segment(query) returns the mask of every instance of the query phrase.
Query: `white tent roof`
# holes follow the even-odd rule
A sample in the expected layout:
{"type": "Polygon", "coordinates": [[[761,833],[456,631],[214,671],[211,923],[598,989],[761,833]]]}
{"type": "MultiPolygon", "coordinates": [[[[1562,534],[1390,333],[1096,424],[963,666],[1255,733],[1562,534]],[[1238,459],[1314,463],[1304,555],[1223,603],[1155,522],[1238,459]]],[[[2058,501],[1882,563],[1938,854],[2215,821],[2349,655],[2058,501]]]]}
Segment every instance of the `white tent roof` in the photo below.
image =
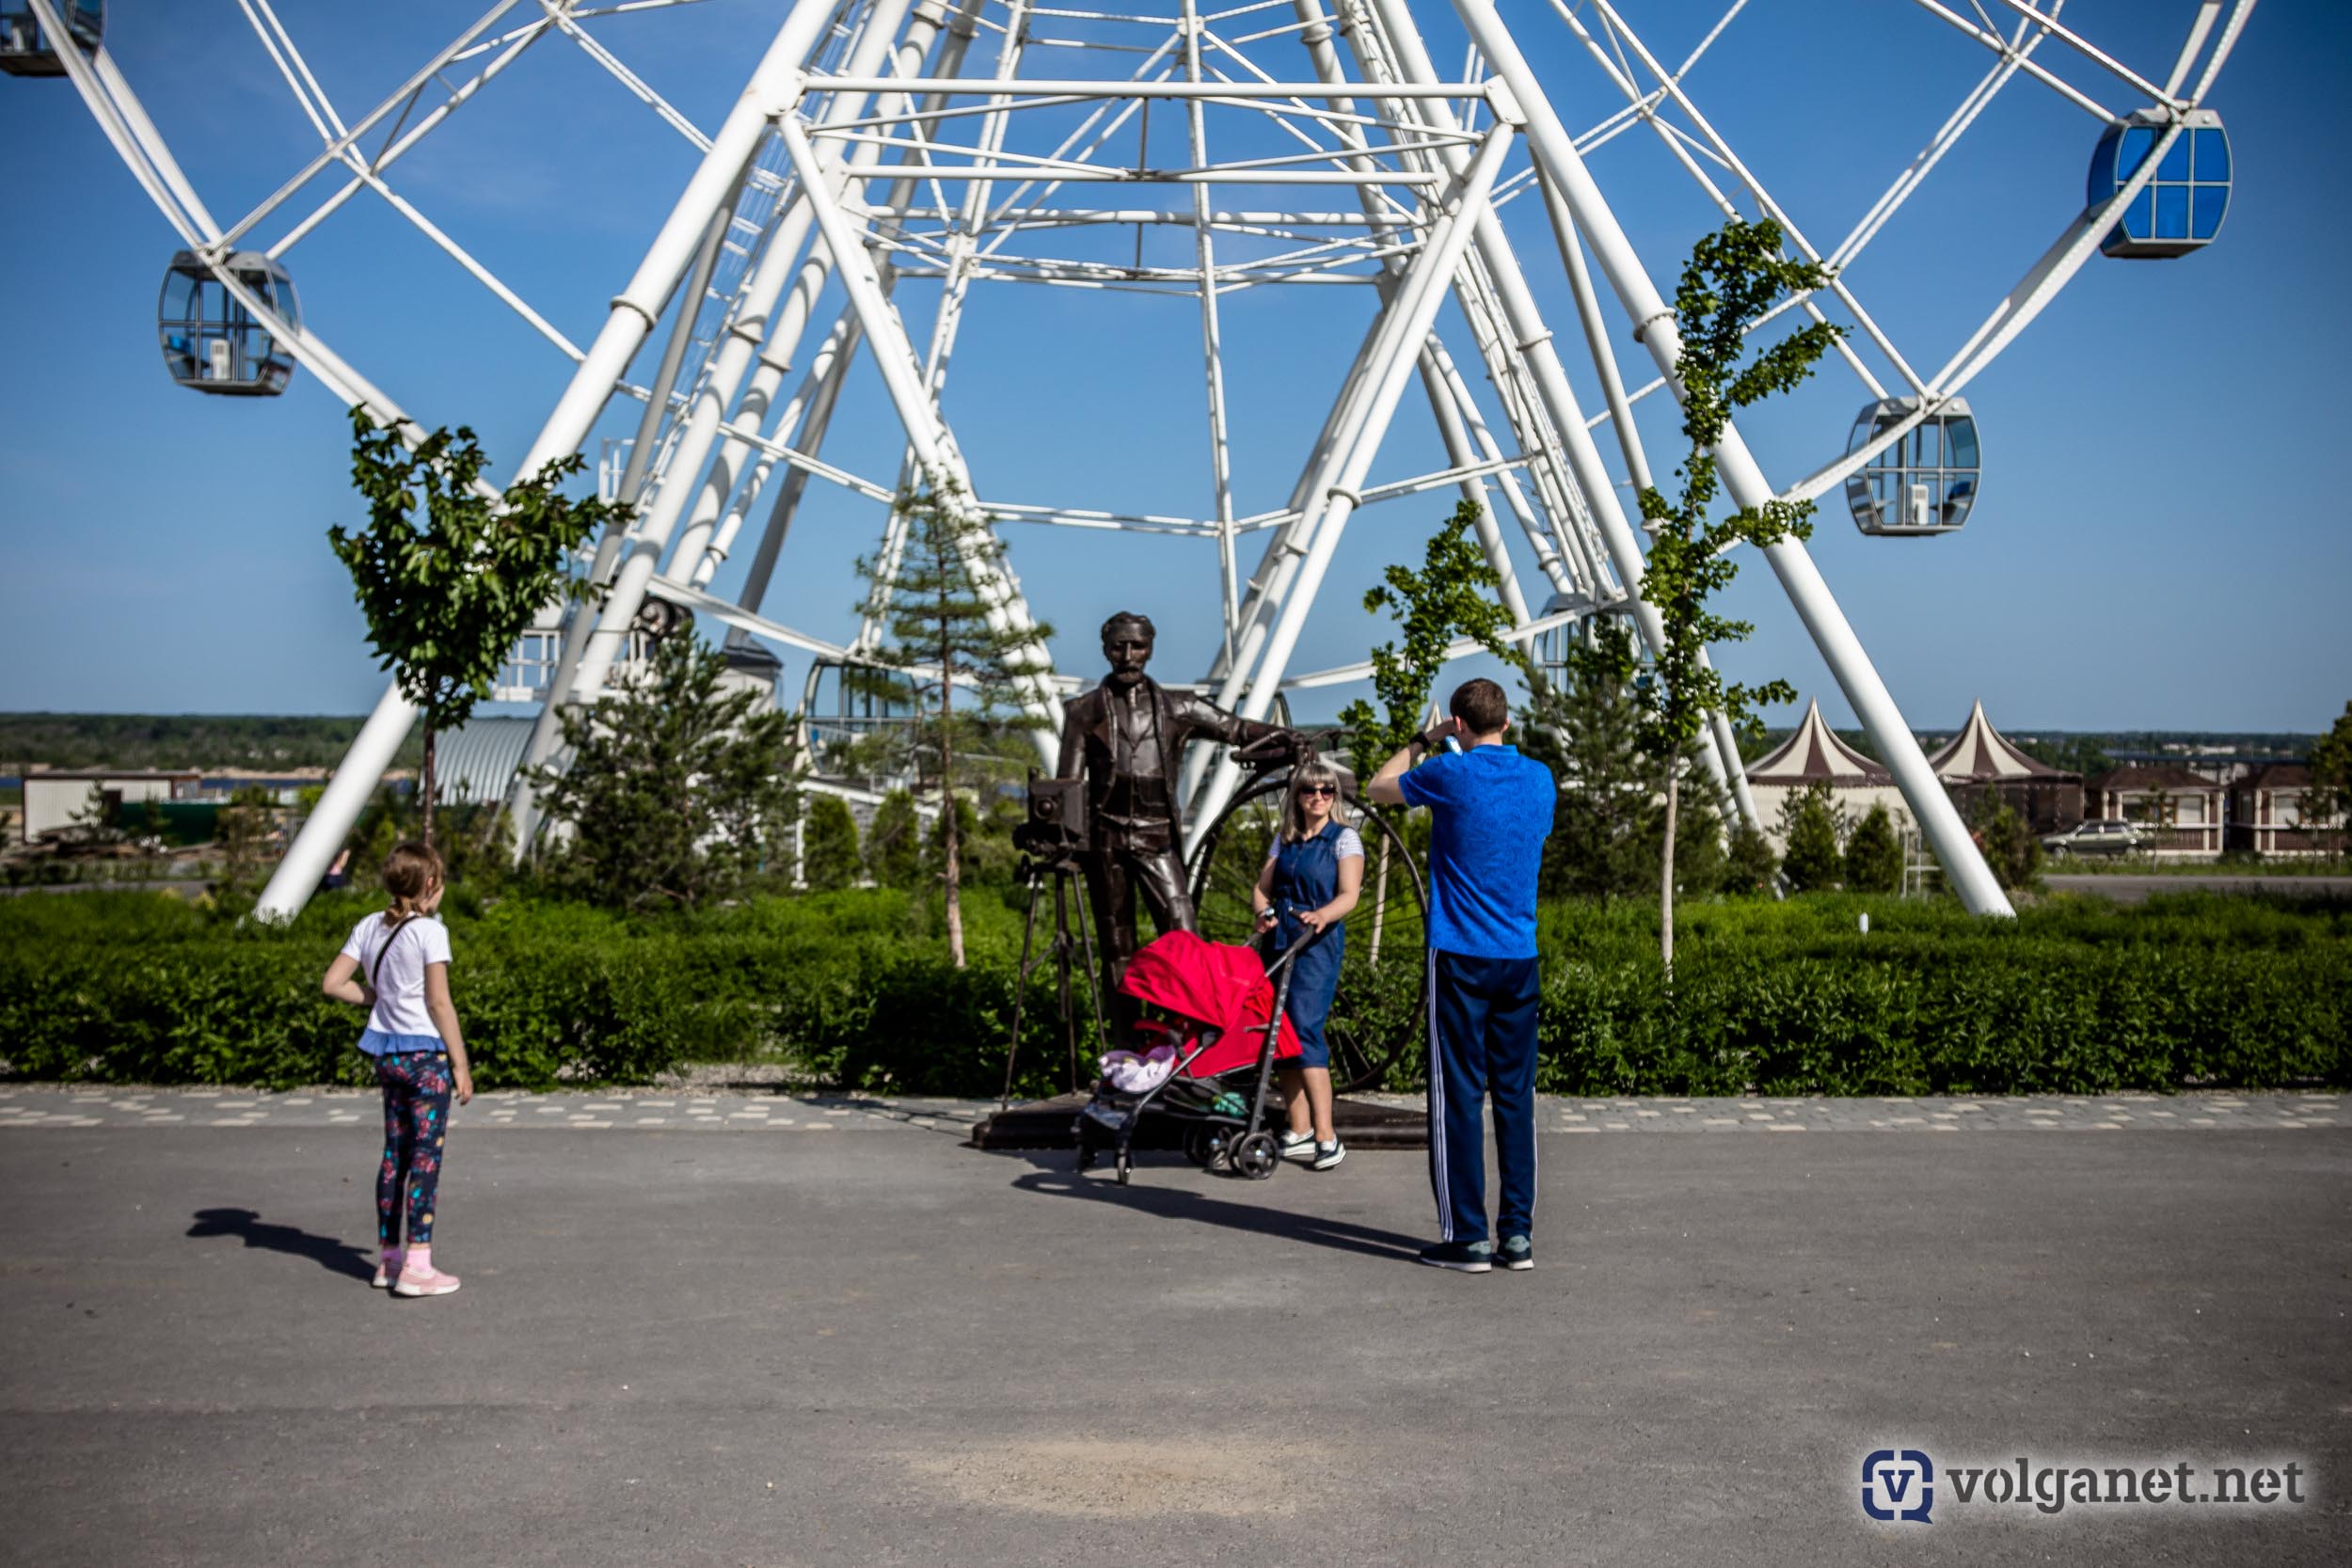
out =
{"type": "Polygon", "coordinates": [[[1805,716],[1790,738],[1767,756],[1744,769],[1749,783],[1802,785],[1822,781],[1847,784],[1881,784],[1892,783],[1891,771],[1838,738],[1822,719],[1816,701],[1809,701],[1805,716]]]}
{"type": "Polygon", "coordinates": [[[1962,733],[1929,760],[1939,778],[1948,783],[1995,779],[2053,778],[2060,776],[2060,771],[2025,753],[2005,738],[1990,724],[1979,699],[1973,706],[1971,716],[1962,733]]]}

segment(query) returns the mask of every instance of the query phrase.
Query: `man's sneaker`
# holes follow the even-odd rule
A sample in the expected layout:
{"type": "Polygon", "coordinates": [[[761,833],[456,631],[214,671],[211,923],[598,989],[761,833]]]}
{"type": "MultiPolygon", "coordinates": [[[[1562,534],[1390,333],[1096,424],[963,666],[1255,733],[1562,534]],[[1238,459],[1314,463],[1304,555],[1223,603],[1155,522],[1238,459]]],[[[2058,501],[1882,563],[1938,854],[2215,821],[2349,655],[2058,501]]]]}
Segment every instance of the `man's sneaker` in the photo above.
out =
{"type": "Polygon", "coordinates": [[[1301,1162],[1308,1162],[1315,1158],[1317,1146],[1311,1132],[1286,1132],[1280,1135],[1279,1152],[1280,1158],[1301,1162]]]}
{"type": "Polygon", "coordinates": [[[1422,1249],[1419,1255],[1419,1261],[1433,1266],[1468,1273],[1485,1273],[1490,1271],[1492,1264],[1492,1248],[1488,1242],[1483,1240],[1472,1243],[1441,1243],[1422,1249]]]}
{"type": "Polygon", "coordinates": [[[1340,1164],[1345,1157],[1346,1151],[1343,1143],[1336,1139],[1327,1144],[1315,1144],[1311,1168],[1317,1171],[1330,1170],[1340,1164]]]}
{"type": "Polygon", "coordinates": [[[1532,1270],[1534,1266],[1531,1238],[1524,1235],[1513,1235],[1503,1239],[1496,1253],[1495,1261],[1505,1269],[1516,1272],[1532,1270]]]}

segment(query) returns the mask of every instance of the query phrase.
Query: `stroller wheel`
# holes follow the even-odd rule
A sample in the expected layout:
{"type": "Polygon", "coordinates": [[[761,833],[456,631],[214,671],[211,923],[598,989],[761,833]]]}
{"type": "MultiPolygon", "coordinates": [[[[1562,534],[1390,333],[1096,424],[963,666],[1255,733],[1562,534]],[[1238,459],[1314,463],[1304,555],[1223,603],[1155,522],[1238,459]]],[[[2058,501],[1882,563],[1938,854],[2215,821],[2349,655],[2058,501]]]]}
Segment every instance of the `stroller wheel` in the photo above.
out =
{"type": "Polygon", "coordinates": [[[1091,1169],[1095,1163],[1095,1153],[1092,1148],[1082,1140],[1077,1149],[1075,1164],[1076,1171],[1084,1172],[1091,1169]]]}
{"type": "Polygon", "coordinates": [[[1132,1162],[1130,1157],[1126,1151],[1122,1150],[1116,1155],[1115,1167],[1117,1183],[1122,1187],[1130,1183],[1132,1162]]]}
{"type": "Polygon", "coordinates": [[[1279,1148],[1273,1133],[1261,1132],[1249,1134],[1234,1146],[1231,1157],[1232,1164],[1235,1170],[1253,1180],[1263,1180],[1270,1178],[1279,1164],[1279,1148]]]}
{"type": "Polygon", "coordinates": [[[1216,1133],[1212,1128],[1204,1125],[1195,1127],[1187,1133],[1185,1148],[1186,1156],[1196,1166],[1208,1167],[1219,1152],[1220,1145],[1216,1133]]]}

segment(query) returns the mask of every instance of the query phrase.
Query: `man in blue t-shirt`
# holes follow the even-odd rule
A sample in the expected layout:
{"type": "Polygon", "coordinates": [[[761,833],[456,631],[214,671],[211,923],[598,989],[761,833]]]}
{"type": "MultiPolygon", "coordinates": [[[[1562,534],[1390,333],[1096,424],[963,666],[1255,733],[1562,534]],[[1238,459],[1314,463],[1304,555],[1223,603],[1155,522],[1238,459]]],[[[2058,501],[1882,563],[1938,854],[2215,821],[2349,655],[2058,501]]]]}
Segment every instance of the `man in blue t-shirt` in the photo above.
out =
{"type": "Polygon", "coordinates": [[[1431,807],[1429,978],[1431,1061],[1428,1090],[1432,1182],[1439,1217],[1440,1241],[1419,1255],[1424,1263],[1472,1273],[1533,1268],[1532,1221],[1536,1183],[1534,1094],[1538,997],[1536,894],[1542,846],[1552,825],[1555,786],[1550,771],[1503,741],[1510,721],[1506,698],[1498,683],[1481,678],[1465,683],[1451,697],[1451,718],[1389,758],[1369,783],[1375,802],[1431,807]],[[1482,1101],[1491,1095],[1501,1188],[1497,1242],[1489,1239],[1486,1206],[1482,1101]],[[1451,738],[1461,750],[1438,751],[1451,738]]]}

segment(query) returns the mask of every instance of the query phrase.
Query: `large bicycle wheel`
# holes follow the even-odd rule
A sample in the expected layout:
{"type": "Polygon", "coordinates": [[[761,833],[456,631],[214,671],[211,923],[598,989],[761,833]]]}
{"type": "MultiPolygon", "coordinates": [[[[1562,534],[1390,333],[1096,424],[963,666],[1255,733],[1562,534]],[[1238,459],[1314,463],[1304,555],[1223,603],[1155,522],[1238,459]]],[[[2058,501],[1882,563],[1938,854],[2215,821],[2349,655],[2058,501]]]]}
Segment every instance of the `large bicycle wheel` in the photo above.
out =
{"type": "MultiPolygon", "coordinates": [[[[1401,1086],[1418,1074],[1425,1016],[1427,919],[1422,873],[1397,820],[1351,793],[1348,802],[1366,852],[1364,881],[1359,903],[1346,921],[1346,950],[1337,992],[1326,1030],[1331,1049],[1334,1087],[1342,1092],[1401,1086]]],[[[1287,778],[1279,774],[1261,779],[1241,791],[1202,838],[1192,864],[1192,889],[1201,935],[1218,942],[1250,942],[1256,931],[1250,895],[1278,826],[1287,778]]]]}

